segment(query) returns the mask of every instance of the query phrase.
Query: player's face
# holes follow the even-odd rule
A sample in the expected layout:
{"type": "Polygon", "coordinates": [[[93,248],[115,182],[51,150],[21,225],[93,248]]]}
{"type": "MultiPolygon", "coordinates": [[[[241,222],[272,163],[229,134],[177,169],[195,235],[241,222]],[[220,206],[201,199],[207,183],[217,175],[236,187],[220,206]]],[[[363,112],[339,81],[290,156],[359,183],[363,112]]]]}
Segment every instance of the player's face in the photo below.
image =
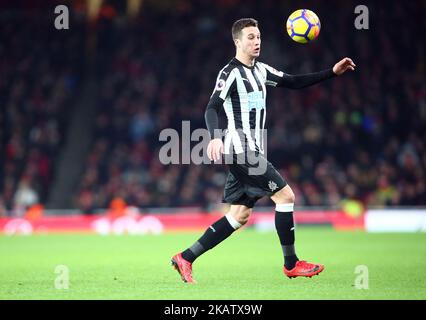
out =
{"type": "Polygon", "coordinates": [[[247,27],[243,29],[242,28],[241,37],[239,40],[239,44],[237,44],[237,46],[239,45],[240,50],[246,54],[247,55],[254,58],[258,57],[260,54],[261,37],[259,29],[256,27],[250,26],[252,27],[247,27]]]}

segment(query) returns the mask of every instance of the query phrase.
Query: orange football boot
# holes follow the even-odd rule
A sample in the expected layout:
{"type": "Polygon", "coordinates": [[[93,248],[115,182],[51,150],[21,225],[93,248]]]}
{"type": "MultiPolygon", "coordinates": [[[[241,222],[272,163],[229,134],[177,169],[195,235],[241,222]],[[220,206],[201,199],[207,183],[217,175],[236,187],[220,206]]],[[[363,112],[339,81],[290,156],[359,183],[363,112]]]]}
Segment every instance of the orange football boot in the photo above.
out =
{"type": "Polygon", "coordinates": [[[313,264],[302,260],[303,261],[297,261],[295,266],[292,270],[287,270],[285,266],[284,266],[283,270],[284,274],[288,276],[289,278],[300,277],[311,277],[315,275],[317,275],[324,270],[324,266],[320,264],[313,264]]]}
{"type": "Polygon", "coordinates": [[[181,253],[179,253],[172,257],[171,262],[171,263],[175,270],[179,273],[181,277],[184,282],[192,283],[196,283],[196,282],[192,277],[192,263],[189,262],[182,257],[181,253]]]}

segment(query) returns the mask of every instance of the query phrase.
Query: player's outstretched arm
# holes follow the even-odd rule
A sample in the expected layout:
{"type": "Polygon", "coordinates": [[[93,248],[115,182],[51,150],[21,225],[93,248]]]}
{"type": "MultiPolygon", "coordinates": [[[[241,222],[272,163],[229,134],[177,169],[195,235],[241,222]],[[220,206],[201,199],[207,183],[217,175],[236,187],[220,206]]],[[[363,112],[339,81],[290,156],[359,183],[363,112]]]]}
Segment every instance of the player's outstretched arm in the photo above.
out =
{"type": "Polygon", "coordinates": [[[311,73],[294,75],[285,73],[277,70],[265,64],[260,63],[261,68],[264,68],[264,72],[266,80],[265,84],[278,87],[284,87],[292,89],[299,89],[307,87],[342,74],[348,70],[355,70],[355,65],[352,59],[346,57],[335,64],[332,68],[325,70],[311,73]]]}
{"type": "Polygon", "coordinates": [[[345,57],[334,65],[333,70],[333,71],[336,75],[340,75],[347,71],[347,70],[351,70],[354,71],[356,66],[352,60],[351,58],[345,57]]]}
{"type": "Polygon", "coordinates": [[[294,75],[284,73],[277,83],[276,87],[283,87],[293,89],[300,89],[311,86],[318,83],[331,78],[337,76],[331,68],[326,70],[306,74],[302,74],[294,75]]]}

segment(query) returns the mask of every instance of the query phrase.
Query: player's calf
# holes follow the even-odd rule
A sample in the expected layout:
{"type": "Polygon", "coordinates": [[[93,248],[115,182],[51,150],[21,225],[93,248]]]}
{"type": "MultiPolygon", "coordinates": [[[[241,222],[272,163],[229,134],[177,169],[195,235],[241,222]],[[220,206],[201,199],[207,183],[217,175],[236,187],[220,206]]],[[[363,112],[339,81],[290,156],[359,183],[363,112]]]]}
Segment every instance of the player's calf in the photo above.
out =
{"type": "Polygon", "coordinates": [[[231,205],[231,210],[227,213],[232,216],[240,225],[238,228],[247,223],[251,214],[252,210],[252,209],[247,207],[243,205],[231,205]]]}

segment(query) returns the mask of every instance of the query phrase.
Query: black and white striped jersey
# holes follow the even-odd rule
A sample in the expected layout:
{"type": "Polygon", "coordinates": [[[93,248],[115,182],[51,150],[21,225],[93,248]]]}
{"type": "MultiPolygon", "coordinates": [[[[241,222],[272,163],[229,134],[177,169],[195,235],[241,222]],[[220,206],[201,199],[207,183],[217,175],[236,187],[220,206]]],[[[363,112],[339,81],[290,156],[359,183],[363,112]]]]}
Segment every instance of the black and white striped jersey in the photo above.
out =
{"type": "Polygon", "coordinates": [[[219,73],[216,81],[216,85],[211,96],[206,112],[206,122],[212,138],[214,135],[214,130],[218,128],[217,111],[223,106],[228,121],[224,144],[225,153],[241,153],[247,150],[256,151],[263,154],[265,149],[264,142],[264,133],[266,117],[266,86],[283,86],[291,88],[301,88],[331,77],[334,75],[331,69],[311,74],[293,76],[277,70],[264,63],[256,61],[253,66],[247,66],[234,57],[219,73]]]}

